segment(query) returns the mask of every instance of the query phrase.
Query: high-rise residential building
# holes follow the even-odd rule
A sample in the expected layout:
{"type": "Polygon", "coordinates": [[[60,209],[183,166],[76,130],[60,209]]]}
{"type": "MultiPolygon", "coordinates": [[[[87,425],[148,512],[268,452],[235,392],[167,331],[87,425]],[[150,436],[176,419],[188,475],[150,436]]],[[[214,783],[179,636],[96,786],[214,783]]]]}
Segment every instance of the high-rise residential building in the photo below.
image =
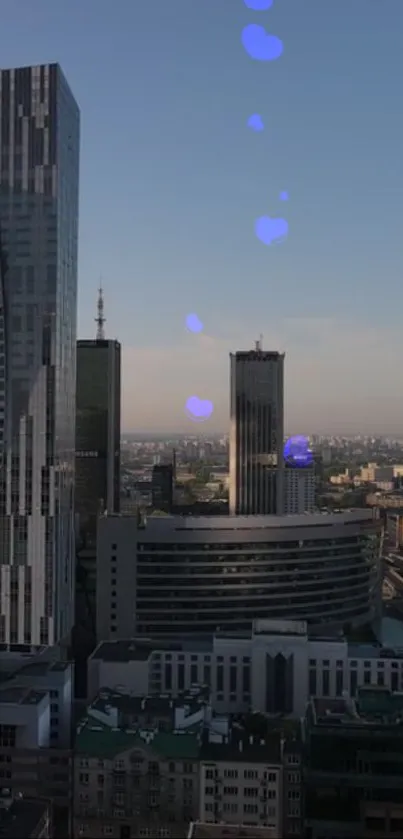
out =
{"type": "Polygon", "coordinates": [[[75,506],[80,534],[87,545],[95,547],[97,518],[100,513],[107,510],[109,514],[119,512],[120,500],[120,444],[121,422],[121,346],[118,341],[99,338],[92,340],[78,340],[77,345],[76,433],[76,489],[75,506]]]}
{"type": "Polygon", "coordinates": [[[284,472],[284,513],[289,515],[313,512],[315,508],[315,468],[313,464],[302,467],[299,467],[286,464],[284,472]]]}
{"type": "Polygon", "coordinates": [[[230,354],[231,371],[230,376],[230,511],[231,515],[268,514],[282,514],[284,497],[284,465],[283,452],[284,430],[283,386],[284,370],[284,354],[262,350],[260,342],[256,342],[255,350],[230,354]]]}
{"type": "Polygon", "coordinates": [[[74,465],[77,270],[80,110],[57,63],[38,66],[0,70],[0,216],[1,242],[0,335],[0,436],[2,463],[0,486],[0,643],[50,645],[68,636],[74,619],[74,465]]]}

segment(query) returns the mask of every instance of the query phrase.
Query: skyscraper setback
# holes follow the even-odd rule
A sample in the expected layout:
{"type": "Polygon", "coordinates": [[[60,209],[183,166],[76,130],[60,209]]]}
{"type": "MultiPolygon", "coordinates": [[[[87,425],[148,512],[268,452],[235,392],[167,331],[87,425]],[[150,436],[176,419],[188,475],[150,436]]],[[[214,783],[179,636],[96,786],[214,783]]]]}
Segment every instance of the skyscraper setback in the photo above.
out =
{"type": "Polygon", "coordinates": [[[2,244],[0,303],[0,416],[1,468],[0,503],[0,643],[51,644],[68,636],[74,620],[74,458],[78,218],[80,111],[58,64],[0,70],[0,223],[2,244]]]}
{"type": "Polygon", "coordinates": [[[256,342],[255,350],[231,354],[230,407],[230,514],[237,515],[282,514],[284,502],[284,475],[283,452],[284,426],[283,390],[284,368],[284,355],[277,352],[262,351],[261,342],[256,342]]]}

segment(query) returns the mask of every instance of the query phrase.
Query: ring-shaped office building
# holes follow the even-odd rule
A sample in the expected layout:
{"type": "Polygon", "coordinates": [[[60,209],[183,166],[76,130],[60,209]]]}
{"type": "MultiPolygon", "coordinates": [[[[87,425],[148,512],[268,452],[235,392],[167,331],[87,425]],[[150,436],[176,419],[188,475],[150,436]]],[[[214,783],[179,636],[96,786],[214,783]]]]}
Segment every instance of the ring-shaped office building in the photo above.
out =
{"type": "Polygon", "coordinates": [[[381,577],[380,564],[381,524],[371,509],[339,512],[284,516],[150,517],[141,527],[135,518],[124,516],[105,516],[99,520],[97,563],[98,636],[104,639],[144,634],[150,637],[167,634],[189,635],[250,628],[252,621],[258,619],[288,619],[305,620],[313,627],[340,628],[364,624],[376,618],[380,608],[381,577]]]}

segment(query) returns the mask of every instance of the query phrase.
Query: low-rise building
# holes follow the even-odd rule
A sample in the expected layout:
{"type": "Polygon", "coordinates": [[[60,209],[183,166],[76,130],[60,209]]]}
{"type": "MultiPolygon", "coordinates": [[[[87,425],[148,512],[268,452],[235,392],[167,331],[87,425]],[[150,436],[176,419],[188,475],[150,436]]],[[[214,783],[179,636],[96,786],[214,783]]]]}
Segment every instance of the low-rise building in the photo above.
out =
{"type": "Polygon", "coordinates": [[[186,640],[156,640],[136,639],[104,642],[97,646],[88,663],[88,682],[90,700],[103,687],[122,688],[140,696],[165,693],[175,697],[194,683],[209,685],[213,710],[218,713],[245,713],[250,709],[271,714],[281,713],[297,719],[303,717],[310,696],[341,698],[346,691],[353,696],[360,685],[384,685],[394,691],[403,689],[403,655],[401,651],[387,650],[379,643],[358,644],[349,642],[341,635],[322,637],[308,634],[306,622],[282,621],[257,621],[250,633],[218,633],[211,637],[186,640]]]}
{"type": "Polygon", "coordinates": [[[204,822],[227,823],[237,825],[257,826],[262,825],[270,828],[271,839],[279,839],[283,836],[282,827],[282,793],[283,787],[282,754],[282,741],[280,731],[272,732],[266,721],[258,714],[244,717],[231,723],[225,718],[222,732],[214,731],[202,747],[200,757],[200,820],[204,822]]]}
{"type": "Polygon", "coordinates": [[[104,690],[88,708],[86,715],[78,726],[75,744],[74,799],[74,837],[103,837],[177,837],[186,834],[186,826],[199,813],[199,758],[202,732],[210,717],[211,711],[205,690],[196,688],[173,701],[167,697],[134,697],[127,694],[104,690]]]}
{"type": "Polygon", "coordinates": [[[72,689],[72,665],[68,662],[46,659],[42,656],[26,656],[24,665],[13,653],[1,653],[0,670],[0,796],[14,798],[20,795],[31,799],[44,796],[52,801],[57,821],[61,815],[67,820],[67,814],[71,806],[72,794],[71,749],[72,689]]]}
{"type": "Polygon", "coordinates": [[[391,693],[386,687],[361,687],[355,699],[314,699],[310,702],[305,719],[305,761],[304,776],[306,833],[307,839],[389,839],[403,835],[403,693],[391,693]]]}
{"type": "Polygon", "coordinates": [[[265,827],[269,830],[271,839],[286,839],[301,836],[302,801],[300,756],[301,744],[299,723],[282,720],[273,721],[259,714],[213,716],[206,686],[195,686],[175,699],[166,696],[136,697],[124,692],[103,689],[88,708],[78,727],[74,751],[74,836],[88,839],[101,836],[120,837],[177,837],[186,835],[186,826],[191,820],[205,823],[265,827]]]}

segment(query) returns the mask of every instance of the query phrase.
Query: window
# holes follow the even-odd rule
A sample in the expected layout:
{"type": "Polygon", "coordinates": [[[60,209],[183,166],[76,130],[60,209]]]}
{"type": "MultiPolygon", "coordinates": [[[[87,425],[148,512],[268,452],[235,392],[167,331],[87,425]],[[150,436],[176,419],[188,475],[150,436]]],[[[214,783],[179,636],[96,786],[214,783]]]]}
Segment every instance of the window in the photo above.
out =
{"type": "Polygon", "coordinates": [[[252,770],[248,769],[250,770],[244,770],[244,779],[253,780],[257,779],[258,775],[258,774],[257,770],[252,770]]]}

